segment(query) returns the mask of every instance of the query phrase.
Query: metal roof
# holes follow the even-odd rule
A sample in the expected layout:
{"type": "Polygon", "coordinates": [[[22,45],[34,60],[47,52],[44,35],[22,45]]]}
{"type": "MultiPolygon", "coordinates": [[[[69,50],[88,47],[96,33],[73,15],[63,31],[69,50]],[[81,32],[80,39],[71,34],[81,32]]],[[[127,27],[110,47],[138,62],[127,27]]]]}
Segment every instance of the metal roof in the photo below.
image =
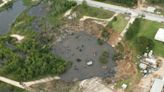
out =
{"type": "Polygon", "coordinates": [[[155,79],[155,80],[151,89],[150,92],[162,92],[164,85],[164,81],[160,79],[155,79]]]}
{"type": "Polygon", "coordinates": [[[159,29],[156,34],[155,36],[155,40],[161,41],[164,42],[164,29],[163,28],[159,28],[159,29]]]}

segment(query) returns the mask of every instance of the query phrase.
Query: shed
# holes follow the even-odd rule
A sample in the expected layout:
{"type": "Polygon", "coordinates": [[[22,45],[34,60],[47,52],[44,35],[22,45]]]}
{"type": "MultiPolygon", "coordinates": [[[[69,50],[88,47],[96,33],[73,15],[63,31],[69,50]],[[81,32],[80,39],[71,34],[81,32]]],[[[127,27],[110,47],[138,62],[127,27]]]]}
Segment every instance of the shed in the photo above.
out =
{"type": "Polygon", "coordinates": [[[164,82],[163,80],[159,79],[155,79],[155,80],[151,89],[150,92],[163,92],[164,82]]]}
{"type": "Polygon", "coordinates": [[[154,39],[159,41],[164,42],[164,29],[163,28],[159,28],[159,29],[156,34],[154,39]]]}

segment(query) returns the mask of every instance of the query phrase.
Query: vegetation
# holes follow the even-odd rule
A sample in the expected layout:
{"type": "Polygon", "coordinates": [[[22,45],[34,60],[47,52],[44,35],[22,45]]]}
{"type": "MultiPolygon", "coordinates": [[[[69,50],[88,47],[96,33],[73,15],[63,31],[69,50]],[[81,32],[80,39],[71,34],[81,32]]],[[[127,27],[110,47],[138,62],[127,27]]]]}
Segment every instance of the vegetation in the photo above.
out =
{"type": "Polygon", "coordinates": [[[146,0],[150,3],[153,4],[157,4],[164,3],[164,0],[146,0]]]}
{"type": "Polygon", "coordinates": [[[130,7],[136,5],[137,4],[137,0],[95,0],[98,1],[110,3],[114,3],[119,4],[126,6],[125,5],[130,7]]]}
{"type": "Polygon", "coordinates": [[[42,1],[44,0],[22,0],[24,5],[27,6],[29,6],[30,7],[38,4],[42,1]]]}
{"type": "Polygon", "coordinates": [[[13,4],[15,1],[13,0],[11,1],[10,1],[6,4],[4,6],[0,7],[0,12],[4,10],[8,10],[8,9],[12,8],[13,4]]]}
{"type": "Polygon", "coordinates": [[[99,38],[98,37],[97,42],[99,45],[103,45],[104,44],[104,40],[103,40],[99,38]]]}
{"type": "Polygon", "coordinates": [[[104,41],[107,41],[109,38],[110,34],[106,28],[104,28],[101,33],[101,36],[104,41]]]}
{"type": "Polygon", "coordinates": [[[119,42],[116,46],[116,53],[113,58],[113,60],[118,60],[123,59],[123,57],[125,53],[123,44],[119,42]]]}
{"type": "Polygon", "coordinates": [[[136,38],[136,41],[137,47],[140,53],[144,54],[146,51],[148,54],[149,51],[154,49],[154,43],[152,39],[142,36],[140,38],[139,36],[137,40],[136,38]]]}
{"type": "Polygon", "coordinates": [[[159,28],[164,28],[164,24],[152,21],[141,19],[137,19],[138,23],[136,25],[134,21],[134,24],[132,24],[125,36],[125,37],[128,41],[131,47],[139,54],[144,54],[142,53],[146,52],[150,50],[153,50],[155,54],[160,56],[164,56],[164,49],[163,49],[164,47],[163,42],[157,41],[154,39],[155,35],[159,28]],[[132,27],[135,26],[137,27],[132,27]]]}
{"type": "Polygon", "coordinates": [[[112,16],[114,13],[110,11],[105,10],[101,8],[97,8],[88,6],[86,2],[84,0],[83,4],[78,6],[74,8],[74,12],[75,10],[77,14],[79,18],[80,18],[85,15],[86,16],[88,16],[100,18],[105,18],[103,19],[108,18],[112,17],[112,16]]]}
{"type": "Polygon", "coordinates": [[[141,24],[140,28],[140,32],[139,30],[138,37],[139,37],[143,36],[150,39],[154,42],[154,49],[153,49],[155,54],[163,57],[164,55],[164,48],[163,50],[164,46],[164,43],[156,40],[154,38],[156,34],[156,32],[157,32],[159,28],[164,28],[164,24],[152,21],[146,20],[142,20],[140,26],[141,24]]]}
{"type": "Polygon", "coordinates": [[[121,14],[117,16],[116,17],[117,20],[113,21],[112,24],[113,29],[118,32],[122,32],[127,24],[128,23],[128,19],[125,19],[126,16],[125,15],[121,15],[121,14]]]}
{"type": "MultiPolygon", "coordinates": [[[[18,18],[17,18],[15,23],[12,26],[11,31],[7,34],[3,36],[0,36],[0,49],[1,47],[0,54],[0,59],[3,63],[2,67],[1,65],[0,73],[2,76],[6,76],[12,79],[14,79],[20,81],[25,81],[30,80],[44,76],[49,75],[58,75],[64,72],[70,63],[66,61],[61,58],[54,55],[55,54],[51,52],[51,45],[49,44],[52,39],[47,36],[41,32],[39,33],[34,32],[31,26],[32,23],[35,18],[36,17],[29,16],[25,10],[18,18]],[[25,38],[20,42],[22,43],[17,43],[16,39],[10,37],[10,34],[17,34],[25,36],[25,38]]],[[[51,7],[51,11],[46,18],[58,19],[57,23],[56,23],[52,26],[55,27],[55,31],[57,29],[59,25],[58,21],[62,21],[57,17],[59,16],[76,4],[75,2],[63,0],[48,0],[53,4],[49,7],[51,7]]],[[[55,22],[51,22],[52,24],[55,22]]]]}
{"type": "Polygon", "coordinates": [[[141,19],[137,18],[134,22],[129,28],[126,34],[125,33],[125,37],[127,40],[131,40],[136,37],[139,32],[140,24],[141,19]]]}
{"type": "Polygon", "coordinates": [[[108,63],[109,59],[109,52],[106,51],[105,50],[99,58],[100,63],[104,64],[108,63]]]}
{"type": "Polygon", "coordinates": [[[10,85],[2,82],[0,82],[0,92],[28,92],[24,90],[10,85]]]}
{"type": "Polygon", "coordinates": [[[127,79],[117,81],[116,85],[114,86],[117,88],[121,88],[123,84],[129,85],[131,81],[131,78],[125,78],[127,79]]]}
{"type": "Polygon", "coordinates": [[[71,1],[67,0],[54,0],[56,1],[53,0],[46,0],[48,4],[49,1],[51,2],[50,9],[52,10],[50,10],[48,15],[47,18],[50,23],[55,27],[60,27],[58,26],[62,25],[63,21],[62,21],[63,19],[62,15],[63,17],[63,12],[64,14],[67,10],[76,5],[76,2],[71,1]]]}

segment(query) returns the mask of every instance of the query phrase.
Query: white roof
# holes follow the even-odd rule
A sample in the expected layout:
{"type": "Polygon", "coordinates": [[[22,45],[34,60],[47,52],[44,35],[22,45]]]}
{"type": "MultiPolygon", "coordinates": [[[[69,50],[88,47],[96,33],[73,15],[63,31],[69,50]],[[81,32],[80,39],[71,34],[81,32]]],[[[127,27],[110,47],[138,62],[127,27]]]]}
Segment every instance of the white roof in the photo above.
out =
{"type": "Polygon", "coordinates": [[[148,7],[147,10],[148,12],[152,12],[152,13],[157,9],[153,7],[148,7]]]}
{"type": "Polygon", "coordinates": [[[150,91],[151,92],[162,92],[164,84],[164,81],[163,81],[159,79],[155,79],[154,83],[150,91]]]}
{"type": "Polygon", "coordinates": [[[155,40],[161,41],[164,42],[164,29],[162,28],[160,28],[157,32],[155,36],[155,40]]]}

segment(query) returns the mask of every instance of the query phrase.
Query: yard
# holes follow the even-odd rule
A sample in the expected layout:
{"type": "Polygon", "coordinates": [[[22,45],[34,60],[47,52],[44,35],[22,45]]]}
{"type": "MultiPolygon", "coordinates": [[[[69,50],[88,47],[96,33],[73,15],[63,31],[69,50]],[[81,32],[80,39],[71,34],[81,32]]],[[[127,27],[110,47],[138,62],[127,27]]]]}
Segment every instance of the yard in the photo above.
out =
{"type": "Polygon", "coordinates": [[[155,46],[154,51],[156,55],[164,57],[164,48],[163,50],[164,46],[164,43],[154,40],[155,35],[159,28],[164,28],[164,24],[156,22],[146,20],[142,20],[144,21],[141,21],[141,26],[138,36],[145,36],[149,38],[153,39],[153,40],[155,44],[155,46]]]}
{"type": "Polygon", "coordinates": [[[157,41],[154,39],[155,35],[159,28],[164,28],[164,24],[152,21],[147,20],[143,20],[143,18],[140,23],[140,27],[138,31],[139,32],[136,37],[136,39],[132,39],[132,41],[128,41],[131,43],[129,44],[133,46],[130,47],[135,47],[138,45],[136,44],[135,43],[137,38],[138,40],[138,37],[143,36],[149,38],[153,40],[155,46],[154,47],[154,53],[155,55],[164,57],[164,48],[163,50],[164,46],[164,43],[163,43],[159,41],[157,41]]]}

